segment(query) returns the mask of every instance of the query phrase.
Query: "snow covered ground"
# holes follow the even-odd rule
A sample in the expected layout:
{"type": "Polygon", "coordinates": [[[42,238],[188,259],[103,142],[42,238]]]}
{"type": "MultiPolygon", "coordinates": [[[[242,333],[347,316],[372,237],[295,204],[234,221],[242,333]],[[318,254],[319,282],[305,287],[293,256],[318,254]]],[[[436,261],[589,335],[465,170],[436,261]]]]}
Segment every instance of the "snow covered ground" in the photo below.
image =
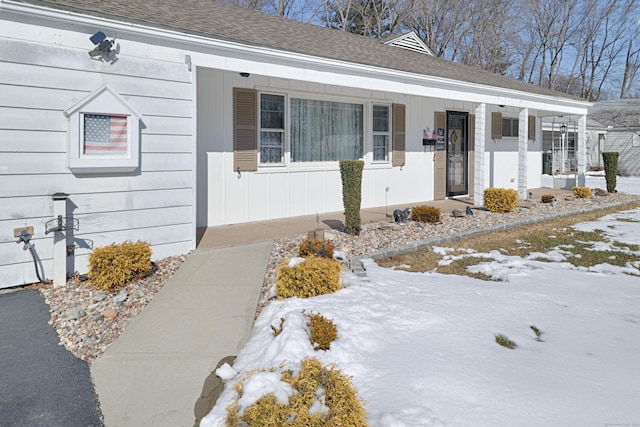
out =
{"type": "MultiPolygon", "coordinates": [[[[586,271],[562,262],[544,262],[491,252],[483,255],[494,260],[473,268],[503,279],[500,283],[434,273],[412,273],[381,268],[371,261],[366,262],[367,278],[344,275],[345,288],[331,295],[273,302],[262,312],[245,347],[241,351],[233,365],[219,372],[228,382],[214,409],[200,424],[206,427],[224,425],[225,409],[234,396],[233,384],[249,370],[276,367],[282,363],[295,370],[304,357],[315,357],[327,364],[334,364],[351,377],[366,403],[369,424],[374,427],[435,426],[640,426],[640,277],[624,274],[624,270],[640,274],[640,261],[624,269],[604,264],[586,271]],[[309,341],[302,310],[321,313],[335,322],[339,336],[328,351],[314,351],[309,341]],[[497,345],[494,335],[503,334],[518,345],[513,350],[497,345]],[[271,326],[279,327],[280,318],[286,318],[281,334],[274,338],[271,326]],[[543,332],[538,339],[531,326],[543,332]]],[[[640,244],[640,208],[579,225],[582,230],[605,229],[610,239],[640,244]]],[[[284,384],[273,378],[244,388],[247,406],[271,390],[286,396],[284,384]]],[[[618,178],[618,191],[640,194],[640,178],[618,178]]],[[[587,186],[605,188],[604,177],[589,176],[587,186]]]]}

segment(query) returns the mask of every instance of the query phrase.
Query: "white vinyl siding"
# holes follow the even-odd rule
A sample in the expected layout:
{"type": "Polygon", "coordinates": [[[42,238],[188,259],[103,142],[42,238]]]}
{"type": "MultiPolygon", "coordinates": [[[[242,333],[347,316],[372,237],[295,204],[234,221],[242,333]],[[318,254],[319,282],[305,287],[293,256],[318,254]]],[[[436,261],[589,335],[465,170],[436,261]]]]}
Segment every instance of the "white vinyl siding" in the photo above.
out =
{"type": "MultiPolygon", "coordinates": [[[[54,46],[38,45],[39,55],[31,53],[32,43],[0,38],[3,58],[0,80],[0,98],[0,183],[0,227],[7,232],[0,236],[0,288],[37,282],[31,254],[15,243],[12,232],[15,227],[33,226],[35,233],[32,240],[46,278],[53,278],[53,234],[45,235],[45,222],[53,218],[52,193],[63,192],[69,194],[68,211],[79,223],[79,230],[74,232],[75,256],[68,259],[70,271],[87,272],[87,256],[96,248],[116,242],[143,240],[151,244],[154,259],[186,253],[193,249],[193,154],[194,149],[191,77],[184,64],[130,57],[114,66],[93,63],[84,49],[66,49],[58,44],[54,46]],[[144,127],[140,133],[140,167],[136,173],[106,173],[87,175],[76,175],[69,169],[68,160],[69,141],[68,120],[62,112],[94,91],[107,83],[143,115],[144,127]],[[98,68],[100,72],[87,72],[82,66],[98,68]]],[[[90,156],[98,160],[111,156],[94,154],[90,156]]]]}

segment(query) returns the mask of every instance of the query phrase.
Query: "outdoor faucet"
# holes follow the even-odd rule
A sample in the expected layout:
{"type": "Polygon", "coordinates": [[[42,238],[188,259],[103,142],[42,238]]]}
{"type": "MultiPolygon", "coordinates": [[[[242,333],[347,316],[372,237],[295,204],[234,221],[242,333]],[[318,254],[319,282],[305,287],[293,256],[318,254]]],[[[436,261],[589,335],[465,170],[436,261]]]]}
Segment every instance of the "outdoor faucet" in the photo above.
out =
{"type": "Polygon", "coordinates": [[[26,231],[28,230],[21,230],[17,242],[18,244],[24,242],[25,244],[26,245],[29,241],[31,239],[31,235],[26,231]]]}

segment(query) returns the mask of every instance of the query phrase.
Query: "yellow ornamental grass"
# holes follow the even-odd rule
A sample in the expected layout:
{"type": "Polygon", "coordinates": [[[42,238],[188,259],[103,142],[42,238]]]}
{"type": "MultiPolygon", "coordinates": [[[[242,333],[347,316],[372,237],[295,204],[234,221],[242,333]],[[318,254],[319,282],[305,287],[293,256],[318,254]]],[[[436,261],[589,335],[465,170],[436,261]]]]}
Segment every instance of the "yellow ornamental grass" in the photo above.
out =
{"type": "Polygon", "coordinates": [[[113,244],[103,247],[94,249],[89,258],[89,274],[90,282],[103,289],[107,290],[120,288],[130,281],[141,279],[147,275],[151,269],[151,250],[148,243],[139,241],[135,243],[129,242],[125,242],[121,244],[113,244]]]}
{"type": "Polygon", "coordinates": [[[337,328],[331,319],[328,319],[319,313],[313,313],[307,316],[309,319],[306,326],[309,328],[310,337],[310,341],[316,351],[321,350],[328,350],[331,344],[337,337],[337,328]]]}
{"type": "Polygon", "coordinates": [[[254,371],[250,373],[237,384],[235,390],[238,394],[233,403],[226,408],[228,415],[225,423],[225,427],[253,427],[276,426],[301,427],[367,427],[366,412],[364,408],[364,401],[358,398],[356,388],[352,385],[350,377],[346,376],[339,370],[333,367],[324,367],[316,358],[303,359],[299,375],[295,377],[292,371],[285,371],[281,373],[281,381],[288,383],[294,391],[287,403],[279,403],[274,393],[268,393],[242,412],[237,402],[242,396],[243,385],[254,373],[267,371],[254,371]],[[323,403],[327,410],[309,412],[319,396],[323,396],[323,403]]]}
{"type": "Polygon", "coordinates": [[[512,211],[518,206],[518,195],[516,191],[512,189],[500,188],[488,188],[484,190],[484,202],[485,206],[490,212],[499,213],[504,213],[512,211]]]}
{"type": "Polygon", "coordinates": [[[423,223],[435,223],[440,222],[441,216],[441,212],[440,208],[433,206],[422,205],[413,207],[411,213],[413,220],[423,223]]]}
{"type": "Polygon", "coordinates": [[[291,297],[306,298],[325,294],[329,294],[341,289],[340,280],[341,268],[341,264],[337,261],[330,259],[314,257],[309,257],[302,262],[290,268],[287,260],[278,268],[276,276],[276,291],[278,299],[290,298],[291,297]]]}
{"type": "Polygon", "coordinates": [[[590,198],[592,195],[592,190],[588,187],[583,187],[577,186],[572,188],[572,192],[576,198],[590,198]]]}

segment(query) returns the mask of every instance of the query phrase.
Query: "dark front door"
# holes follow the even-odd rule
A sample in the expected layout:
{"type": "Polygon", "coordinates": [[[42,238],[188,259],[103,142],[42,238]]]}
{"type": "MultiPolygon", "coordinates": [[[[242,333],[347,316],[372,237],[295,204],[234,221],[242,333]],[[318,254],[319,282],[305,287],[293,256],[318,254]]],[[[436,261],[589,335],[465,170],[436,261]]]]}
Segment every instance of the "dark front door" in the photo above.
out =
{"type": "Polygon", "coordinates": [[[468,123],[469,117],[468,113],[454,112],[447,112],[447,179],[446,184],[448,197],[468,194],[468,123]]]}

